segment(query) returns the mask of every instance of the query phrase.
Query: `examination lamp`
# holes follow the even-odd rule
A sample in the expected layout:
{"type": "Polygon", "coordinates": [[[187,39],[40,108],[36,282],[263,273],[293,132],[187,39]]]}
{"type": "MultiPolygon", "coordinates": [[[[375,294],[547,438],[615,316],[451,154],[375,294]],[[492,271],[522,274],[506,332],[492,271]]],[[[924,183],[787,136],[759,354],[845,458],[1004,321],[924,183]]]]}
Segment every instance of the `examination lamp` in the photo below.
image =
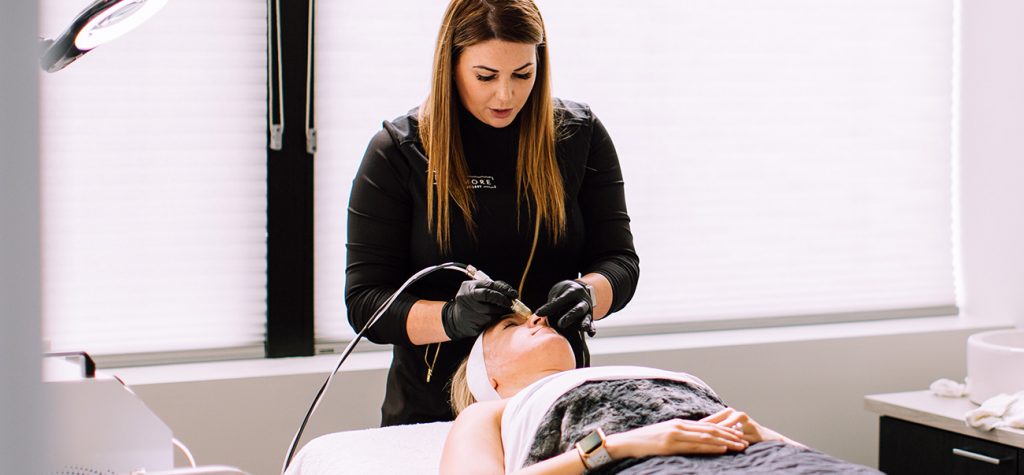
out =
{"type": "Polygon", "coordinates": [[[71,24],[56,40],[39,38],[42,54],[40,65],[44,71],[52,73],[62,69],[92,49],[119,37],[143,23],[157,12],[166,4],[167,0],[96,0],[77,15],[71,24]]]}

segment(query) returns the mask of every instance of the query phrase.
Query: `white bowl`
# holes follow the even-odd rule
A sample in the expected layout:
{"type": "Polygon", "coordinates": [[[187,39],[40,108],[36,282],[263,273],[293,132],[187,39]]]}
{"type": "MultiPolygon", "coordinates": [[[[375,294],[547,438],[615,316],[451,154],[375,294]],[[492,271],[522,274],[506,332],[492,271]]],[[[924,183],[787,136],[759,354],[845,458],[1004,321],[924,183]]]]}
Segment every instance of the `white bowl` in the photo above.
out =
{"type": "Polygon", "coordinates": [[[1012,394],[1024,390],[1024,329],[1002,330],[978,333],[970,336],[967,343],[967,366],[969,399],[979,405],[986,400],[1001,393],[1012,394]]]}

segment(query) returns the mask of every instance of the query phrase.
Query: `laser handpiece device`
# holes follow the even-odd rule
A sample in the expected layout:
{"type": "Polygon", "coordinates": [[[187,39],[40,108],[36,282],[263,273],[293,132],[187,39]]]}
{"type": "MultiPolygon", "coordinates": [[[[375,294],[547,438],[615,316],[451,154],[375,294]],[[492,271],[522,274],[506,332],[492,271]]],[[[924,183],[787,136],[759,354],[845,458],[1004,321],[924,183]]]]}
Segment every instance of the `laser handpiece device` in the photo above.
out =
{"type": "MultiPolygon", "coordinates": [[[[515,314],[527,318],[533,315],[532,310],[527,307],[520,299],[513,299],[511,308],[515,314]]],[[[488,281],[493,280],[483,272],[471,265],[466,265],[465,271],[472,279],[480,281],[488,281]]]]}

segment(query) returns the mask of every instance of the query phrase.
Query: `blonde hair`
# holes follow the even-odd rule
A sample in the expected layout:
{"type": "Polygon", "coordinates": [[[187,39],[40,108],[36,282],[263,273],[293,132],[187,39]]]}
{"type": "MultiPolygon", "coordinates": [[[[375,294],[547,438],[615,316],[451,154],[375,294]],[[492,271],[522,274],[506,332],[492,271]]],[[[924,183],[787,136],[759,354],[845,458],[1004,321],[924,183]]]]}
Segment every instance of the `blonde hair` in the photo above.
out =
{"type": "Polygon", "coordinates": [[[492,39],[536,45],[537,60],[534,86],[519,116],[520,126],[516,173],[517,217],[525,194],[529,196],[536,208],[526,208],[536,214],[537,225],[546,224],[552,243],[556,242],[565,234],[566,220],[563,184],[555,153],[556,133],[545,28],[539,11],[532,0],[452,0],[446,9],[435,48],[431,89],[419,113],[419,134],[428,159],[426,182],[427,230],[436,231],[437,246],[444,252],[451,251],[451,201],[460,209],[469,236],[475,240],[476,225],[472,215],[476,205],[472,190],[467,187],[468,169],[463,152],[458,119],[454,74],[459,55],[466,47],[492,39]]]}
{"type": "Polygon", "coordinates": [[[469,406],[477,401],[470,391],[467,379],[467,370],[469,357],[468,357],[461,362],[453,376],[451,381],[450,396],[450,404],[456,416],[469,406]]]}

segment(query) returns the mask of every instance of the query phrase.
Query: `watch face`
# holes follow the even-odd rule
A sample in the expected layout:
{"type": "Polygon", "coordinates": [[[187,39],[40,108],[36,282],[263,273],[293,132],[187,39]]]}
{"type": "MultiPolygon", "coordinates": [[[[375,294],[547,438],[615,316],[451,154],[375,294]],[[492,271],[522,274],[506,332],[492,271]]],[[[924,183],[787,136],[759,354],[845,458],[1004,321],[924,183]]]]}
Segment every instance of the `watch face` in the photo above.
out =
{"type": "Polygon", "coordinates": [[[585,453],[589,453],[595,450],[601,446],[602,440],[600,436],[596,430],[593,431],[579,442],[581,448],[585,453]]]}

